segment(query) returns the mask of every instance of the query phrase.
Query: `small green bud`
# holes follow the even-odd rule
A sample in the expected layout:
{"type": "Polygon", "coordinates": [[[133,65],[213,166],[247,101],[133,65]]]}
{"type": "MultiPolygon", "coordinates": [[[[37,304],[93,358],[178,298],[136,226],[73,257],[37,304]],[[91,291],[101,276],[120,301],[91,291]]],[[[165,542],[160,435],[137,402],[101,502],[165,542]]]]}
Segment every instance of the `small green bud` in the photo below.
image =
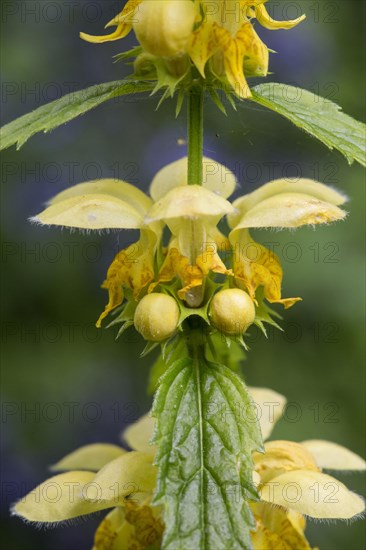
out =
{"type": "Polygon", "coordinates": [[[239,335],[245,332],[254,321],[255,317],[255,307],[253,301],[247,293],[239,289],[228,289],[220,291],[214,295],[210,305],[210,310],[209,314],[213,325],[221,332],[228,335],[239,335]]]}
{"type": "Polygon", "coordinates": [[[143,336],[145,340],[157,342],[163,341],[173,335],[178,327],[179,315],[179,308],[173,297],[160,293],[153,293],[145,296],[139,303],[136,309],[134,317],[134,324],[137,331],[143,336]]]}

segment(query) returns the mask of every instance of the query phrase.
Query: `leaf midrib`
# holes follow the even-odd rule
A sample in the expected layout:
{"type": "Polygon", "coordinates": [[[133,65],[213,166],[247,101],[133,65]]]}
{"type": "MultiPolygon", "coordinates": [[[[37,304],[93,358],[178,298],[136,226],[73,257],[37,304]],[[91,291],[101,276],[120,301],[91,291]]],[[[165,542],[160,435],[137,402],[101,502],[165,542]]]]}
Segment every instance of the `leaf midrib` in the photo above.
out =
{"type": "Polygon", "coordinates": [[[193,360],[192,366],[195,370],[196,376],[197,400],[197,404],[199,416],[199,436],[200,468],[199,472],[200,478],[200,500],[201,504],[200,509],[200,519],[201,533],[203,544],[203,549],[206,549],[206,534],[204,528],[201,527],[205,525],[206,511],[205,501],[204,494],[204,475],[205,465],[203,453],[203,423],[202,406],[201,383],[200,365],[199,360],[197,354],[196,354],[193,360]]]}

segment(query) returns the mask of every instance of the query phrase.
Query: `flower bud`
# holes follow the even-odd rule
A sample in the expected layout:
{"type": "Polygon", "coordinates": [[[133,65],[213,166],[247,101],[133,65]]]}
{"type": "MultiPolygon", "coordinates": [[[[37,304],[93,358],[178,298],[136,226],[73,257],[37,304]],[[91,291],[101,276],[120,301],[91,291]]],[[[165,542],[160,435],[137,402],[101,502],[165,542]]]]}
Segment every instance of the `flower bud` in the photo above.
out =
{"type": "Polygon", "coordinates": [[[172,57],[184,54],[186,50],[194,25],[196,17],[196,8],[194,4],[191,0],[144,0],[139,6],[135,15],[134,30],[138,40],[146,51],[156,56],[163,57],[172,57]]]}
{"type": "Polygon", "coordinates": [[[153,293],[145,296],[139,303],[136,309],[134,317],[134,324],[137,331],[143,336],[145,340],[157,342],[163,341],[173,335],[178,327],[179,315],[179,309],[175,300],[170,296],[160,293],[153,293]]]}
{"type": "Polygon", "coordinates": [[[210,305],[210,317],[213,325],[220,331],[228,335],[239,335],[246,331],[249,326],[254,322],[255,316],[255,307],[253,301],[247,293],[239,289],[228,289],[217,292],[213,298],[210,305]]]}

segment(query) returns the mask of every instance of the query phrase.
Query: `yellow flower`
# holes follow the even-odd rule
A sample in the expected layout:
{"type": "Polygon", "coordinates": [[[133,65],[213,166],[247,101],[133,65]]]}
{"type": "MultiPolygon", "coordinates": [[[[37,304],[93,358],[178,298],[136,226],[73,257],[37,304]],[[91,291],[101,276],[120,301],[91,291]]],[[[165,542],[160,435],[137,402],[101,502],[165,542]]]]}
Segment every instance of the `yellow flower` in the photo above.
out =
{"type": "Polygon", "coordinates": [[[148,549],[152,546],[160,547],[164,527],[160,508],[150,506],[153,491],[156,484],[156,469],[153,465],[154,449],[144,446],[144,451],[138,450],[140,433],[137,439],[136,451],[128,452],[116,445],[102,444],[95,444],[84,446],[68,455],[52,467],[52,471],[63,472],[47,480],[19,501],[13,508],[13,514],[38,525],[55,525],[103,510],[112,509],[101,523],[96,532],[93,550],[120,550],[124,548],[148,549]]]}
{"type": "Polygon", "coordinates": [[[157,284],[169,281],[178,276],[182,280],[184,287],[177,293],[192,307],[199,307],[203,302],[204,280],[209,272],[230,274],[217,254],[217,244],[211,232],[215,232],[217,224],[223,216],[233,211],[231,204],[225,199],[201,186],[195,185],[190,186],[186,185],[174,188],[156,202],[147,215],[148,223],[159,221],[164,221],[172,233],[172,237],[165,262],[161,268],[157,284]]]}
{"type": "Polygon", "coordinates": [[[313,180],[302,178],[294,182],[283,179],[275,180],[264,185],[252,192],[237,199],[233,204],[236,211],[234,215],[229,216],[229,224],[232,230],[229,236],[233,252],[233,269],[238,286],[243,286],[255,300],[256,289],[263,286],[264,296],[270,303],[282,303],[287,309],[301,298],[281,298],[281,285],[283,274],[279,260],[275,254],[253,240],[250,235],[249,228],[273,228],[277,229],[296,228],[307,225],[325,224],[344,219],[347,214],[338,207],[346,202],[346,197],[337,191],[313,180]]]}
{"type": "MultiPolygon", "coordinates": [[[[249,232],[249,228],[295,228],[306,225],[324,224],[343,219],[346,213],[338,207],[347,200],[344,195],[318,182],[302,178],[295,182],[283,179],[270,182],[255,191],[236,200],[230,209],[229,202],[208,195],[206,189],[187,185],[186,168],[186,158],[165,167],[155,178],[151,187],[151,195],[157,201],[148,215],[147,221],[165,220],[173,235],[165,262],[160,271],[158,282],[170,281],[176,274],[185,283],[179,295],[196,306],[201,297],[196,293],[191,297],[188,293],[195,289],[202,289],[202,282],[206,274],[211,271],[229,276],[234,273],[236,285],[247,290],[254,301],[257,289],[262,286],[265,298],[271,303],[278,302],[289,308],[300,298],[281,298],[282,269],[277,257],[263,246],[253,241],[249,232]],[[230,244],[215,226],[225,212],[232,229],[229,236],[230,244]],[[220,250],[232,253],[233,261],[233,272],[221,261],[218,254],[220,250]]],[[[219,164],[219,174],[208,168],[211,162],[206,158],[204,185],[227,199],[235,189],[235,176],[223,166],[219,164]]]]}
{"type": "Polygon", "coordinates": [[[233,173],[212,159],[204,158],[203,165],[203,186],[187,185],[188,162],[186,157],[166,166],[158,172],[151,184],[150,193],[155,202],[154,206],[148,214],[148,221],[163,220],[169,228],[172,235],[163,265],[160,267],[157,284],[170,281],[177,277],[182,281],[182,287],[177,294],[192,307],[198,307],[202,303],[204,291],[204,282],[209,273],[232,274],[220,258],[218,251],[228,245],[227,238],[218,230],[217,225],[222,217],[234,211],[232,205],[226,200],[233,192],[236,186],[236,180],[233,173]]]}
{"type": "Polygon", "coordinates": [[[156,482],[156,470],[152,463],[153,454],[136,451],[128,452],[123,449],[113,445],[101,444],[95,444],[78,449],[52,467],[53,471],[66,471],[52,477],[44,482],[16,504],[13,509],[13,513],[33,522],[46,523],[58,523],[106,509],[118,506],[124,508],[127,502],[142,503],[153,490],[156,482]]]}
{"type": "MultiPolygon", "coordinates": [[[[265,443],[265,454],[255,453],[253,457],[255,465],[255,479],[261,498],[260,502],[250,504],[256,523],[256,531],[252,533],[253,550],[312,550],[304,534],[306,525],[305,516],[320,519],[340,519],[347,520],[364,512],[364,500],[347,489],[340,481],[326,474],[322,473],[321,469],[345,471],[365,471],[365,461],[353,452],[340,445],[324,440],[308,440],[299,444],[288,441],[272,441],[265,443]]],[[[270,415],[271,421],[261,425],[263,438],[265,440],[270,436],[275,424],[282,414],[286,401],[280,394],[264,389],[254,389],[253,399],[258,403],[259,399],[255,396],[258,391],[262,406],[266,405],[271,411],[270,415]]]]}
{"type": "Polygon", "coordinates": [[[289,21],[276,22],[271,19],[264,5],[266,0],[217,0],[213,2],[199,2],[200,6],[204,13],[201,24],[193,34],[192,40],[189,50],[189,55],[204,78],[207,60],[212,59],[212,71],[219,76],[224,76],[237,95],[242,98],[249,98],[251,93],[244,74],[251,76],[266,76],[268,71],[268,61],[269,51],[267,47],[261,40],[254,29],[252,21],[255,17],[267,29],[290,29],[302,21],[305,16],[289,21]]]}
{"type": "Polygon", "coordinates": [[[151,199],[136,187],[123,181],[111,179],[104,179],[79,184],[60,193],[52,199],[47,209],[31,220],[36,223],[88,230],[99,230],[140,229],[140,241],[119,252],[108,270],[107,278],[103,285],[109,292],[109,302],[96,325],[100,326],[102,319],[107,316],[109,312],[122,303],[124,297],[123,286],[129,287],[137,299],[140,295],[142,290],[154,277],[154,263],[155,255],[161,236],[161,228],[159,224],[146,224],[144,218],[152,203],[151,199]]]}
{"type": "Polygon", "coordinates": [[[329,475],[322,472],[321,468],[332,470],[365,470],[365,462],[359,457],[344,447],[325,441],[296,443],[285,441],[272,441],[265,444],[265,455],[255,457],[256,470],[260,476],[259,491],[262,500],[272,505],[274,504],[313,518],[322,519],[350,519],[364,512],[364,502],[362,498],[348,490],[345,485],[329,475]],[[320,459],[318,455],[319,448],[326,451],[329,460],[320,459]],[[334,464],[332,457],[332,453],[338,453],[338,463],[334,464]]]}
{"type": "Polygon", "coordinates": [[[206,280],[217,274],[227,277],[226,284],[246,291],[257,306],[258,300],[257,290],[262,288],[264,297],[271,303],[278,302],[289,308],[300,298],[281,298],[282,269],[276,256],[251,238],[249,230],[254,227],[294,228],[306,225],[322,224],[343,219],[346,213],[338,207],[347,200],[342,194],[316,181],[303,179],[294,182],[283,180],[273,181],[238,199],[232,204],[227,200],[236,187],[235,175],[226,168],[209,158],[204,158],[203,165],[204,178],[203,185],[187,185],[187,157],[163,167],[153,179],[150,189],[151,198],[135,187],[123,181],[107,179],[78,184],[57,195],[46,209],[32,220],[37,223],[90,230],[140,229],[140,240],[118,253],[110,266],[103,286],[109,292],[109,302],[98,320],[97,327],[109,313],[123,302],[125,293],[128,289],[128,299],[136,305],[146,294],[173,281],[177,298],[191,308],[197,308],[210,298],[205,296],[206,280]],[[227,215],[231,231],[228,238],[219,231],[217,224],[227,215]],[[164,226],[169,229],[170,237],[167,248],[163,247],[162,238],[164,226]],[[227,264],[225,258],[228,254],[232,256],[232,265],[227,264]]]}
{"type": "MultiPolygon", "coordinates": [[[[129,452],[116,445],[100,444],[87,445],[68,455],[51,468],[55,471],[65,471],[44,482],[17,503],[12,510],[14,514],[26,520],[40,524],[55,524],[102,510],[113,508],[101,523],[96,533],[93,550],[118,550],[125,548],[147,549],[152,546],[160,547],[164,527],[161,508],[150,506],[156,483],[156,470],[153,462],[157,447],[149,445],[155,422],[149,415],[145,415],[123,433],[123,440],[134,450],[129,452]]],[[[272,441],[265,444],[265,454],[254,453],[255,470],[254,475],[261,497],[261,502],[250,503],[256,522],[256,529],[251,535],[254,550],[311,550],[304,534],[305,524],[304,515],[316,518],[333,519],[351,519],[364,511],[364,502],[336,479],[321,472],[321,468],[363,471],[366,463],[357,455],[342,446],[326,441],[310,440],[300,444],[287,441],[272,441]]],[[[286,400],[280,394],[264,388],[250,388],[252,397],[257,407],[259,420],[264,438],[269,436],[276,421],[281,416],[286,400]]]]}
{"type": "Polygon", "coordinates": [[[121,39],[128,35],[132,28],[135,14],[138,7],[142,0],[128,0],[122,12],[110,21],[105,27],[105,29],[116,25],[116,30],[112,33],[108,35],[104,36],[92,36],[85,33],[80,33],[81,38],[90,42],[97,43],[102,43],[108,41],[113,41],[121,39]]]}
{"type": "Polygon", "coordinates": [[[312,550],[305,536],[306,521],[304,517],[300,514],[279,507],[275,507],[259,502],[251,505],[252,510],[256,524],[256,530],[251,534],[253,550],[312,550]]]}
{"type": "Polygon", "coordinates": [[[303,20],[305,15],[289,21],[274,21],[268,13],[264,5],[267,0],[213,0],[209,2],[205,0],[129,0],[121,13],[111,20],[105,27],[116,26],[116,30],[111,34],[103,36],[92,36],[84,33],[80,34],[81,38],[93,43],[101,43],[125,37],[133,27],[139,41],[145,52],[166,60],[187,56],[199,71],[203,78],[206,78],[206,66],[210,60],[210,71],[215,77],[227,82],[239,97],[246,98],[252,96],[244,76],[266,76],[268,71],[268,48],[261,40],[254,29],[253,24],[254,18],[267,29],[291,29],[303,20]]]}
{"type": "Polygon", "coordinates": [[[288,441],[272,441],[265,444],[265,451],[263,455],[255,454],[254,458],[257,481],[261,501],[251,505],[256,522],[256,530],[252,535],[254,550],[269,550],[276,549],[291,550],[295,548],[301,550],[311,550],[305,537],[304,532],[306,524],[304,516],[319,519],[338,519],[347,520],[364,513],[364,499],[348,490],[346,486],[335,478],[322,472],[321,468],[336,470],[361,471],[365,469],[365,461],[344,447],[327,441],[318,441],[306,441],[300,444],[288,441]]]}
{"type": "Polygon", "coordinates": [[[231,194],[235,186],[235,177],[229,172],[226,183],[222,184],[221,165],[209,159],[204,159],[207,175],[203,186],[186,186],[187,159],[183,159],[159,172],[152,183],[151,190],[152,199],[132,185],[120,180],[105,179],[79,184],[68,189],[52,199],[48,208],[31,220],[36,223],[89,230],[140,229],[140,238],[138,242],[119,252],[110,266],[103,287],[109,291],[109,301],[98,321],[97,327],[109,313],[123,302],[125,288],[131,289],[134,300],[140,300],[149,287],[151,292],[159,283],[179,276],[183,287],[179,294],[189,302],[191,288],[199,287],[199,298],[195,295],[190,299],[195,305],[200,300],[205,279],[210,271],[224,273],[228,272],[217,253],[217,243],[224,239],[215,226],[222,216],[233,211],[232,205],[218,194],[231,194]],[[155,267],[161,254],[162,220],[167,224],[173,234],[166,260],[159,265],[160,274],[155,279],[155,267]]]}

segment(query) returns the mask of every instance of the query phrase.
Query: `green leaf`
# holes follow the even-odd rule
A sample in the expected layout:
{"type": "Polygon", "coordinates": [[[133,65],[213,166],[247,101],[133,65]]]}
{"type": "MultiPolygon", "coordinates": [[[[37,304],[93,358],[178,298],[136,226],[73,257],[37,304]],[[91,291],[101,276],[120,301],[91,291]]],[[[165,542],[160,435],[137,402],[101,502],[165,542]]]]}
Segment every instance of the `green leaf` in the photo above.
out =
{"type": "Polygon", "coordinates": [[[252,403],[244,383],[238,375],[225,366],[207,361],[202,354],[176,361],[163,376],[155,400],[152,414],[158,419],[153,441],[159,445],[156,460],[159,469],[158,484],[154,502],[164,506],[165,533],[162,548],[166,550],[183,550],[189,548],[200,550],[251,549],[250,530],[254,527],[248,500],[257,500],[257,494],[252,482],[252,451],[262,449],[260,430],[256,421],[252,403]]]}
{"type": "Polygon", "coordinates": [[[181,334],[177,334],[175,337],[165,342],[162,346],[162,351],[150,369],[150,373],[148,387],[148,393],[153,395],[159,386],[159,380],[173,363],[178,360],[188,356],[188,352],[185,339],[181,334]]]}
{"type": "Polygon", "coordinates": [[[366,125],[341,112],[341,107],[329,100],[303,89],[279,83],[267,83],[252,88],[253,95],[252,100],[284,116],[296,125],[315,137],[331,149],[335,148],[342,153],[350,164],[355,160],[365,167],[366,163],[366,125]]]}
{"type": "Polygon", "coordinates": [[[152,91],[154,87],[152,83],[132,81],[133,80],[124,80],[100,84],[66,95],[59,99],[40,107],[32,112],[27,114],[4,126],[0,131],[0,151],[16,144],[18,151],[30,137],[35,134],[42,131],[46,133],[96,107],[106,101],[120,96],[139,93],[143,92],[152,91]]]}

